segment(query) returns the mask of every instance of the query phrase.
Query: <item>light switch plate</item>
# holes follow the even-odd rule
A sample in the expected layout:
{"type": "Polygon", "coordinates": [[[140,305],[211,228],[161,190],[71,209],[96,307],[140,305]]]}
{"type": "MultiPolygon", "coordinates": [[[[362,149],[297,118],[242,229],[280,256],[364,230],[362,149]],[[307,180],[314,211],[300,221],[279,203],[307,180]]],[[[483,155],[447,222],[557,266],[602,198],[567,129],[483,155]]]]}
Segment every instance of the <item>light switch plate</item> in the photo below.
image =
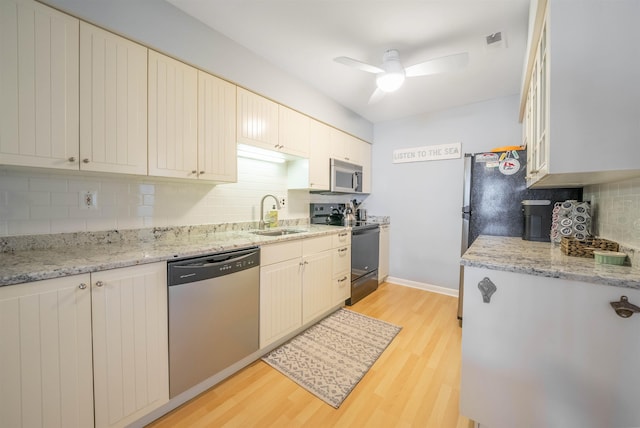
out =
{"type": "Polygon", "coordinates": [[[97,209],[97,191],[93,190],[87,191],[79,191],[79,208],[82,209],[93,210],[97,209]]]}

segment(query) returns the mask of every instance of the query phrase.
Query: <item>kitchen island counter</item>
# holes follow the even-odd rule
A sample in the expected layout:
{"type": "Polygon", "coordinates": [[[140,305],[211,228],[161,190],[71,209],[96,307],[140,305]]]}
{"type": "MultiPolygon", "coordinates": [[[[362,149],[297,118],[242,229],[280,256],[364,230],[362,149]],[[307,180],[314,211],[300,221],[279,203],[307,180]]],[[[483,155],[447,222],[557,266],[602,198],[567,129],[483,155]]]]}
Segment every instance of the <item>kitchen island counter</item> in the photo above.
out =
{"type": "MultiPolygon", "coordinates": [[[[95,234],[86,233],[90,238],[79,237],[76,245],[73,234],[62,234],[58,241],[44,248],[22,249],[0,252],[0,286],[4,286],[85,273],[94,272],[142,264],[197,256],[289,240],[307,238],[337,233],[348,229],[343,227],[319,225],[305,225],[283,228],[288,229],[304,230],[304,232],[277,236],[264,236],[255,234],[250,230],[227,230],[202,233],[183,233],[186,228],[175,228],[155,229],[136,240],[134,234],[125,239],[120,236],[121,232],[102,233],[97,239],[95,234]]],[[[38,236],[34,236],[30,239],[39,240],[38,236]]]]}
{"type": "Polygon", "coordinates": [[[547,277],[587,282],[597,284],[640,289],[640,266],[619,266],[596,263],[593,258],[584,258],[568,256],[562,253],[559,245],[543,242],[526,241],[518,237],[479,236],[461,258],[461,265],[547,277]]]}

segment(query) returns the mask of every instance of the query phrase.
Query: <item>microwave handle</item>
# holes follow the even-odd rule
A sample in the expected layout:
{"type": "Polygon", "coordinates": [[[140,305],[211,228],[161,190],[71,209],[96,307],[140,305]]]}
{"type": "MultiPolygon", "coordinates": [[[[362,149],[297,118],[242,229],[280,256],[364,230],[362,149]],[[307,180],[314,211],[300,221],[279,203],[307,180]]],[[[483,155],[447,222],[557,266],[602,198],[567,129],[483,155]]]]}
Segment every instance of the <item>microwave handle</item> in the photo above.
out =
{"type": "Polygon", "coordinates": [[[356,172],[355,171],[352,175],[352,189],[355,190],[359,187],[358,177],[358,173],[356,172]]]}

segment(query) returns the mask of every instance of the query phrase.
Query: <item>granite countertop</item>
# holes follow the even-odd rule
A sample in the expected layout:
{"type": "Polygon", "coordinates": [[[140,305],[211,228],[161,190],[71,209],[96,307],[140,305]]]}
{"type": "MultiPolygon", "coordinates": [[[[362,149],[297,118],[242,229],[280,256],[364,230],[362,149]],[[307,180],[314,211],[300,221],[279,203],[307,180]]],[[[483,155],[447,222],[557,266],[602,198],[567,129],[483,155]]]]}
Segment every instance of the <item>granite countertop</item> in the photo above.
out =
{"type": "Polygon", "coordinates": [[[579,281],[597,284],[640,289],[640,266],[620,266],[596,263],[593,258],[584,258],[569,256],[562,253],[559,246],[550,243],[526,241],[515,237],[479,236],[461,258],[461,265],[548,277],[579,281]]]}
{"type": "Polygon", "coordinates": [[[34,248],[13,250],[0,253],[0,286],[15,284],[143,264],[197,256],[224,251],[285,241],[336,233],[348,229],[340,226],[306,225],[286,228],[306,231],[305,232],[272,237],[253,234],[250,230],[227,230],[201,234],[175,233],[171,240],[166,237],[136,241],[129,239],[115,240],[111,243],[103,237],[100,243],[89,240],[79,245],[71,245],[69,239],[62,245],[53,246],[49,248],[34,248]]]}

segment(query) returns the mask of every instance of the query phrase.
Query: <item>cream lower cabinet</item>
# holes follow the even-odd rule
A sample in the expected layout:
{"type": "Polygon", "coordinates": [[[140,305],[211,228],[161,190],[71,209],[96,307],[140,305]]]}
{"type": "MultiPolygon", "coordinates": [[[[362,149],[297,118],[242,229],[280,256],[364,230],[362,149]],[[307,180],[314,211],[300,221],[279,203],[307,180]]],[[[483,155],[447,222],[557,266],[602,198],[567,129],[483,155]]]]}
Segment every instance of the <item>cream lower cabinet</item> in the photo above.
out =
{"type": "Polygon", "coordinates": [[[285,336],[302,325],[302,240],[287,242],[261,246],[260,287],[260,347],[262,348],[285,336]]]}
{"type": "Polygon", "coordinates": [[[637,367],[640,356],[640,313],[625,319],[618,316],[610,304],[627,295],[630,303],[640,306],[640,290],[601,285],[470,267],[465,267],[464,318],[462,333],[462,361],[460,410],[463,415],[489,428],[514,427],[640,427],[640,409],[637,398],[640,394],[640,372],[637,367]],[[486,304],[478,285],[494,283],[496,289],[486,304]]]}
{"type": "Polygon", "coordinates": [[[263,348],[286,336],[306,324],[314,320],[335,305],[334,296],[333,268],[334,252],[332,234],[324,236],[265,245],[261,247],[260,288],[260,347],[263,348]]]}
{"type": "Polygon", "coordinates": [[[380,226],[379,249],[379,257],[378,280],[379,284],[385,281],[389,274],[389,259],[390,255],[389,250],[389,231],[390,227],[387,223],[380,226]]]}
{"type": "Polygon", "coordinates": [[[93,389],[90,274],[80,275],[11,286],[0,287],[0,425],[4,427],[75,427],[82,428],[94,426],[93,389]]]}
{"type": "Polygon", "coordinates": [[[344,305],[346,300],[351,297],[351,233],[348,231],[344,231],[333,236],[333,253],[332,280],[333,284],[332,291],[332,304],[336,305],[340,304],[344,305]]]}
{"type": "Polygon", "coordinates": [[[166,262],[155,263],[98,272],[91,275],[94,383],[95,397],[95,423],[97,428],[125,426],[167,402],[169,398],[168,379],[168,344],[166,262]]]}
{"type": "Polygon", "coordinates": [[[324,237],[311,238],[303,241],[302,300],[302,320],[303,324],[310,322],[319,316],[332,306],[332,265],[333,261],[332,240],[332,236],[322,236],[324,237]]]}
{"type": "Polygon", "coordinates": [[[2,427],[93,427],[108,427],[125,426],[168,401],[167,295],[165,262],[10,286],[0,287],[0,419],[2,427]]]}

